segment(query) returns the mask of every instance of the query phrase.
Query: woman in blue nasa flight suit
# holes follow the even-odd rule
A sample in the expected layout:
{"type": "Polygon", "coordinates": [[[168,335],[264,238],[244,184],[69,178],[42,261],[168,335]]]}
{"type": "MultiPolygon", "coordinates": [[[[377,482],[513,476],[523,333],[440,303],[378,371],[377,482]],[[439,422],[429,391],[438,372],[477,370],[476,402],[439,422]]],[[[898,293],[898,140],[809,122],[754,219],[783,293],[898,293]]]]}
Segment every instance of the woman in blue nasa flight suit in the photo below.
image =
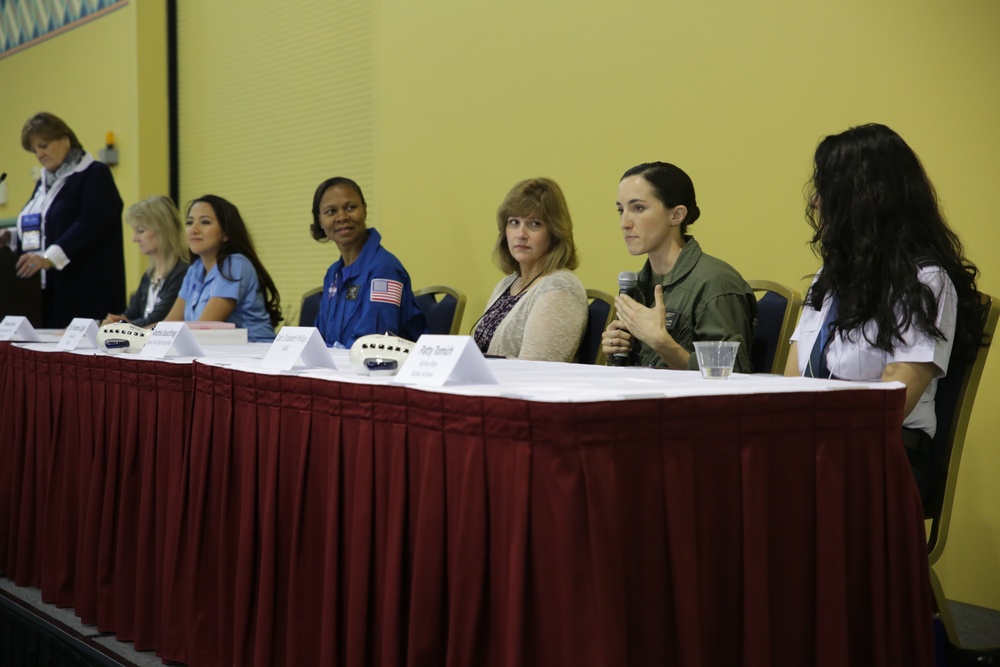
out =
{"type": "Polygon", "coordinates": [[[367,207],[361,189],[353,180],[336,176],[320,184],[313,198],[311,234],[318,241],[333,240],[342,255],[327,271],[316,324],[327,345],[333,347],[350,347],[356,339],[364,335],[390,332],[413,342],[426,331],[426,321],[415,301],[408,274],[398,259],[381,245],[381,237],[377,230],[366,227],[367,207]]]}

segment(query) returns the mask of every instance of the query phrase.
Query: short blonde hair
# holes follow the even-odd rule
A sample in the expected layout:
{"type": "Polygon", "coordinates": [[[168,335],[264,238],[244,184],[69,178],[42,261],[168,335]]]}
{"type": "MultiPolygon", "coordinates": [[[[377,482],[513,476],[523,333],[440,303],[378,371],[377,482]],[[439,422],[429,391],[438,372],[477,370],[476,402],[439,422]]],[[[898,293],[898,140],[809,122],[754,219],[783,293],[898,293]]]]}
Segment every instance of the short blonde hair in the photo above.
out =
{"type": "Polygon", "coordinates": [[[125,222],[132,227],[143,226],[152,230],[157,235],[159,252],[163,255],[167,265],[172,268],[179,261],[189,264],[189,253],[187,244],[182,237],[183,225],[178,208],[168,196],[154,195],[131,205],[125,215],[125,222]]]}
{"type": "Polygon", "coordinates": [[[498,237],[493,252],[493,260],[504,273],[519,273],[520,267],[510,252],[507,242],[506,231],[508,219],[513,216],[537,216],[544,224],[549,232],[551,244],[543,269],[545,273],[564,268],[572,270],[578,266],[577,250],[573,238],[571,218],[563,192],[556,182],[550,179],[541,177],[524,180],[518,183],[510,190],[497,210],[498,237]]]}

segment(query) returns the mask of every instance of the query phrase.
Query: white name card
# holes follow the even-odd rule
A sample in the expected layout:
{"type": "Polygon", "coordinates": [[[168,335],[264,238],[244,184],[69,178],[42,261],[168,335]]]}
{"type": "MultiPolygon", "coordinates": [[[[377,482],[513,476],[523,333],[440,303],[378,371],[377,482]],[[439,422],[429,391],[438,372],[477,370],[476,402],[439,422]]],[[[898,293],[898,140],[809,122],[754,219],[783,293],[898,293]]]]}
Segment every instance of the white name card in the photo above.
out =
{"type": "Polygon", "coordinates": [[[98,328],[95,320],[87,318],[74,318],[57,344],[57,349],[62,350],[73,350],[81,348],[98,348],[98,343],[97,338],[98,328]]]}
{"type": "Polygon", "coordinates": [[[473,384],[496,384],[496,380],[487,366],[485,359],[471,336],[423,335],[418,340],[398,373],[393,379],[393,383],[440,387],[446,385],[473,384]]]}
{"type": "Polygon", "coordinates": [[[0,323],[0,341],[22,341],[37,342],[41,340],[34,328],[26,317],[22,316],[6,316],[0,323]]]}
{"type": "Polygon", "coordinates": [[[204,356],[202,349],[191,331],[184,322],[160,322],[153,331],[148,334],[145,344],[139,353],[139,357],[163,359],[170,355],[171,350],[175,356],[197,357],[204,356]]]}
{"type": "Polygon", "coordinates": [[[313,327],[295,327],[285,326],[280,330],[261,363],[262,367],[290,371],[300,359],[304,366],[312,368],[327,368],[336,369],[335,363],[317,328],[313,327]]]}

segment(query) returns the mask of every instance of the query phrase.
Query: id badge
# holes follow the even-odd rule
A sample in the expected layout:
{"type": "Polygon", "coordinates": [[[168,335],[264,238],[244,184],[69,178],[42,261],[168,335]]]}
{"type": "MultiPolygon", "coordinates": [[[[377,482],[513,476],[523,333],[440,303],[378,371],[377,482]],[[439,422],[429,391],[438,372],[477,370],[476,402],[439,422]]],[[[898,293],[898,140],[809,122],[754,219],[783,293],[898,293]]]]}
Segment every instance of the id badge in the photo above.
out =
{"type": "Polygon", "coordinates": [[[25,214],[21,216],[21,246],[23,251],[37,251],[41,249],[41,215],[37,213],[25,214]]]}
{"type": "Polygon", "coordinates": [[[665,326],[668,331],[672,331],[676,326],[679,314],[679,311],[673,310],[667,310],[665,316],[665,326]]]}

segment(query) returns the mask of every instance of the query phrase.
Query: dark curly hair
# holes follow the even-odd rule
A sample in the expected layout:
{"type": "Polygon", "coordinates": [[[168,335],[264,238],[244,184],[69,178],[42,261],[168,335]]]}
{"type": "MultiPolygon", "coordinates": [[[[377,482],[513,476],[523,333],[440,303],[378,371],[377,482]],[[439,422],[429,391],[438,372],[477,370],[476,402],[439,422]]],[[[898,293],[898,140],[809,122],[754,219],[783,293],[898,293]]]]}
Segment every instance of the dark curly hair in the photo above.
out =
{"type": "Polygon", "coordinates": [[[805,301],[819,311],[827,293],[837,296],[838,306],[835,329],[843,333],[859,330],[870,320],[878,327],[874,340],[866,339],[874,347],[891,352],[911,326],[940,340],[945,336],[935,324],[938,313],[937,301],[931,288],[918,280],[918,268],[938,266],[946,272],[959,295],[954,346],[966,358],[975,354],[984,319],[976,284],[979,271],[965,256],[959,237],[949,228],[939,208],[936,194],[917,155],[896,132],[881,124],[867,124],[824,138],[816,149],[813,175],[807,190],[806,216],[814,232],[810,245],[824,264],[805,301]]]}
{"type": "Polygon", "coordinates": [[[275,284],[258,257],[249,231],[236,206],[223,198],[212,194],[207,194],[192,200],[187,207],[187,215],[195,203],[202,202],[211,206],[222,229],[224,236],[229,238],[220,246],[217,258],[217,263],[221,275],[228,280],[235,280],[231,275],[226,275],[226,259],[233,254],[242,254],[253,264],[263,293],[265,304],[272,326],[276,327],[283,318],[280,303],[280,296],[275,284]]]}

